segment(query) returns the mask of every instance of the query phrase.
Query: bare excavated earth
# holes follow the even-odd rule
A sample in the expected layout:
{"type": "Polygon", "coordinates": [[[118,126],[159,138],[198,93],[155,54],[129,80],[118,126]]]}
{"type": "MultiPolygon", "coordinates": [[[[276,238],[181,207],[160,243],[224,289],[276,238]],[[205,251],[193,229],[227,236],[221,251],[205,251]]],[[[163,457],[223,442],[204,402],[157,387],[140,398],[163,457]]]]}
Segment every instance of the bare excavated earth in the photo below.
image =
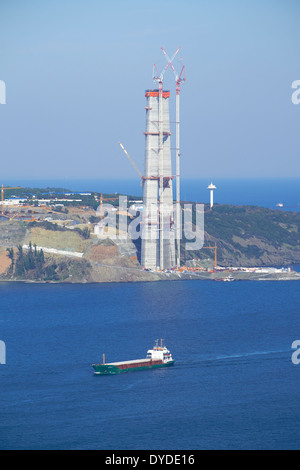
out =
{"type": "Polygon", "coordinates": [[[33,245],[35,244],[40,247],[54,248],[54,249],[72,252],[84,252],[90,245],[92,241],[83,239],[78,233],[73,230],[61,231],[57,231],[47,230],[43,228],[35,227],[31,227],[27,232],[25,238],[25,244],[29,244],[30,240],[33,245]]]}
{"type": "MultiPolygon", "coordinates": [[[[48,274],[36,278],[36,272],[27,273],[23,280],[71,282],[122,282],[153,281],[165,279],[212,279],[216,276],[205,274],[201,275],[165,273],[155,273],[142,270],[137,260],[141,256],[135,245],[129,240],[98,239],[92,235],[88,240],[74,230],[60,230],[55,226],[50,230],[39,224],[32,226],[20,221],[0,220],[0,278],[16,280],[11,271],[6,249],[12,247],[17,254],[17,246],[31,243],[46,249],[61,250],[64,254],[49,254],[45,252],[45,268],[48,274]],[[73,257],[82,252],[82,258],[73,257]]],[[[216,206],[205,214],[205,246],[217,244],[218,250],[218,264],[222,266],[278,266],[300,264],[300,213],[284,212],[255,207],[216,206]]],[[[208,258],[213,262],[215,253],[209,250],[194,250],[185,251],[185,240],[182,240],[182,260],[186,261],[199,259],[201,263],[208,258]]],[[[276,279],[298,279],[298,275],[281,275],[276,279]]],[[[239,279],[249,279],[252,277],[244,274],[239,279]]],[[[262,276],[261,279],[273,279],[273,276],[262,276]]]]}
{"type": "Polygon", "coordinates": [[[80,282],[128,282],[161,280],[164,276],[160,274],[147,272],[142,270],[136,258],[136,251],[132,242],[126,241],[116,244],[109,239],[99,240],[95,238],[84,239],[80,234],[73,230],[61,231],[48,230],[38,226],[27,228],[25,223],[4,221],[0,226],[0,279],[39,281],[80,282]],[[16,278],[10,274],[9,268],[11,264],[7,254],[6,248],[13,248],[17,257],[17,246],[29,245],[30,242],[45,250],[45,267],[48,271],[52,267],[52,278],[36,278],[36,272],[28,272],[24,278],[16,278]],[[46,253],[46,249],[62,250],[65,254],[46,253]],[[83,253],[82,258],[73,257],[77,253],[83,253]]]}
{"type": "Polygon", "coordinates": [[[10,265],[10,261],[7,255],[7,252],[5,248],[1,247],[0,250],[0,276],[5,273],[8,269],[10,265]]]}
{"type": "Polygon", "coordinates": [[[4,247],[5,249],[8,247],[15,246],[15,247],[19,244],[23,244],[27,232],[26,223],[21,223],[17,221],[1,220],[0,223],[0,247],[4,247]]]}

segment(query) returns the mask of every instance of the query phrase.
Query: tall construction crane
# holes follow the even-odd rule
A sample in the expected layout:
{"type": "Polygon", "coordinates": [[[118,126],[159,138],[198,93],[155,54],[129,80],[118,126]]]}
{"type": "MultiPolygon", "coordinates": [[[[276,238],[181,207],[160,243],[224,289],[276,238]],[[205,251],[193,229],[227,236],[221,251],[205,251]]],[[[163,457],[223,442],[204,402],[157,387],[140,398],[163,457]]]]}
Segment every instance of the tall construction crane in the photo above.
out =
{"type": "Polygon", "coordinates": [[[217,244],[213,245],[215,246],[211,245],[206,247],[202,247],[202,249],[207,249],[214,250],[215,254],[215,260],[214,258],[215,264],[215,270],[217,267],[217,244]]]}
{"type": "Polygon", "coordinates": [[[183,84],[186,80],[185,71],[185,67],[183,64],[180,74],[178,74],[173,65],[174,60],[181,48],[179,47],[170,59],[164,48],[161,48],[166,58],[167,62],[163,72],[165,72],[170,66],[175,76],[176,88],[176,218],[177,222],[176,229],[177,253],[177,266],[180,267],[180,245],[181,223],[180,198],[180,155],[181,157],[180,148],[180,91],[181,83],[183,84]]]}
{"type": "Polygon", "coordinates": [[[164,193],[163,168],[164,157],[163,152],[163,124],[163,78],[166,71],[170,64],[167,64],[159,75],[156,65],[154,63],[153,70],[153,81],[158,82],[159,94],[159,99],[158,108],[159,112],[158,119],[158,130],[159,134],[158,141],[158,158],[159,156],[158,172],[160,176],[159,179],[159,207],[160,229],[160,251],[159,249],[160,257],[160,268],[163,269],[164,265],[164,234],[163,230],[164,226],[164,215],[163,211],[164,207],[163,200],[164,193]]]}
{"type": "Polygon", "coordinates": [[[11,189],[21,189],[20,185],[19,187],[4,187],[2,183],[1,190],[1,213],[3,216],[4,212],[4,190],[11,189]]]}
{"type": "Polygon", "coordinates": [[[103,217],[103,201],[113,201],[118,199],[118,197],[108,198],[103,198],[103,196],[101,193],[100,200],[100,218],[102,221],[103,217]]]}
{"type": "Polygon", "coordinates": [[[182,66],[180,74],[178,74],[173,64],[174,60],[181,48],[180,46],[175,52],[171,58],[167,54],[163,47],[161,47],[167,61],[167,63],[159,76],[155,63],[154,66],[153,80],[159,82],[159,90],[162,90],[162,83],[165,72],[170,67],[174,73],[176,85],[176,221],[177,219],[176,228],[176,239],[177,265],[179,268],[181,263],[180,260],[180,248],[181,226],[180,196],[180,126],[180,87],[182,82],[183,84],[186,80],[185,71],[185,65],[182,66]]]}

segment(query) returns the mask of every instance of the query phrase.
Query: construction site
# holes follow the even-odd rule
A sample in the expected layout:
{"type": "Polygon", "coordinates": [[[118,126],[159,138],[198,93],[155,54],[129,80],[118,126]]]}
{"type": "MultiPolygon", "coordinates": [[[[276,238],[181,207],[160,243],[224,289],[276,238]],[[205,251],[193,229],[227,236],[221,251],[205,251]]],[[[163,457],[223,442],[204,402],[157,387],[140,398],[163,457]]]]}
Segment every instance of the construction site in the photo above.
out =
{"type": "MultiPolygon", "coordinates": [[[[141,265],[146,269],[157,271],[169,270],[181,267],[180,253],[181,225],[180,180],[180,97],[181,85],[186,81],[184,64],[179,74],[174,67],[173,62],[180,50],[179,47],[170,59],[165,50],[161,48],[167,62],[163,70],[159,73],[155,64],[153,70],[153,80],[159,88],[145,90],[146,103],[145,107],[146,113],[145,146],[144,173],[138,172],[142,180],[143,190],[143,217],[141,231],[141,265]],[[174,74],[176,87],[176,116],[175,120],[176,130],[176,172],[174,175],[172,167],[169,100],[171,95],[170,90],[164,90],[163,83],[165,74],[168,69],[172,70],[174,74]],[[176,202],[174,211],[173,180],[176,184],[176,202]]],[[[132,163],[136,166],[123,145],[119,143],[132,163]]]]}
{"type": "MultiPolygon", "coordinates": [[[[181,266],[149,267],[142,266],[142,256],[146,256],[149,245],[143,248],[142,240],[135,241],[127,237],[111,237],[105,228],[101,233],[101,222],[105,221],[105,207],[108,203],[118,220],[120,213],[117,196],[96,194],[85,195],[73,194],[71,199],[68,195],[45,195],[41,197],[32,190],[30,199],[8,197],[4,195],[0,219],[0,279],[4,281],[11,280],[23,280],[29,282],[129,282],[189,279],[232,280],[299,280],[300,276],[289,268],[277,269],[268,266],[285,266],[300,263],[300,254],[297,228],[300,224],[300,217],[291,213],[285,213],[259,208],[238,208],[227,206],[215,206],[214,210],[206,212],[205,227],[205,246],[196,251],[186,251],[183,239],[181,245],[181,266]],[[16,269],[20,261],[27,253],[43,251],[44,266],[26,267],[20,272],[16,269]],[[266,226],[269,234],[276,234],[276,240],[265,236],[266,226]],[[257,225],[258,217],[261,222],[261,231],[257,225]],[[96,203],[93,209],[93,199],[96,203]]],[[[156,239],[154,248],[156,257],[151,258],[159,261],[160,252],[157,246],[160,241],[156,239]]],[[[141,201],[132,199],[131,204],[140,209],[144,206],[141,201]]],[[[122,214],[130,222],[135,220],[132,215],[126,211],[122,214]]],[[[6,193],[22,191],[10,188],[6,193]]],[[[123,235],[118,226],[118,235],[123,235]]]]}
{"type": "MultiPolygon", "coordinates": [[[[165,50],[161,48],[167,62],[160,73],[154,64],[152,78],[157,88],[145,90],[146,127],[144,132],[145,144],[144,173],[139,170],[122,143],[118,143],[138,173],[143,187],[143,201],[136,201],[143,216],[140,226],[141,238],[140,244],[134,244],[128,239],[119,243],[119,251],[129,251],[131,261],[138,261],[142,269],[148,272],[186,273],[193,269],[194,272],[208,269],[197,264],[192,267],[187,266],[181,255],[182,221],[182,210],[180,196],[180,98],[181,86],[186,81],[185,66],[180,64],[180,74],[174,68],[174,61],[181,48],[177,49],[170,59],[165,50]],[[172,93],[163,87],[165,74],[168,70],[173,72],[175,80],[176,116],[172,121],[176,127],[175,148],[171,146],[170,117],[169,101],[172,93]],[[176,160],[174,173],[172,159],[176,160]],[[176,151],[173,159],[171,149],[176,151]],[[177,191],[174,199],[174,187],[177,191]]],[[[91,240],[109,238],[108,230],[102,222],[104,218],[103,207],[107,204],[114,204],[119,197],[105,197],[101,194],[84,193],[74,194],[66,191],[60,195],[31,193],[25,197],[17,197],[12,191],[20,193],[21,187],[5,187],[2,183],[1,194],[1,215],[3,220],[40,223],[44,221],[57,224],[66,229],[89,230],[91,240]],[[9,192],[10,198],[4,198],[5,191],[9,192]]],[[[214,258],[212,269],[217,269],[217,244],[205,246],[214,258]]],[[[116,215],[120,214],[117,207],[112,207],[110,211],[116,211],[116,215]]],[[[124,214],[132,219],[132,214],[124,214]]],[[[45,247],[53,250],[58,247],[45,247]]]]}
{"type": "Polygon", "coordinates": [[[181,160],[180,141],[180,101],[181,87],[186,81],[184,65],[180,65],[180,73],[174,68],[174,61],[180,50],[179,47],[171,57],[161,48],[167,63],[160,73],[154,64],[153,73],[154,88],[145,90],[146,125],[144,130],[145,142],[144,171],[140,171],[124,145],[119,142],[124,153],[136,170],[143,189],[143,199],[128,197],[128,205],[135,208],[134,212],[119,206],[120,194],[104,194],[100,192],[73,192],[67,189],[35,189],[1,184],[0,244],[0,279],[72,282],[116,282],[188,279],[238,280],[247,279],[300,279],[299,275],[291,269],[254,268],[260,266],[286,265],[300,263],[300,253],[297,234],[300,220],[289,214],[264,209],[214,205],[213,192],[217,187],[212,183],[208,188],[210,192],[210,204],[202,205],[205,218],[204,245],[194,250],[187,250],[182,224],[185,210],[191,211],[191,221],[198,215],[195,205],[186,210],[180,195],[181,160]],[[16,267],[24,253],[32,254],[33,246],[35,255],[42,251],[43,265],[29,269],[25,262],[17,273],[16,267]],[[175,79],[175,120],[170,119],[170,103],[172,92],[163,88],[166,71],[171,71],[175,79]],[[138,240],[132,239],[127,225],[139,217],[140,236],[138,240]],[[171,144],[171,123],[175,125],[175,148],[171,144]],[[266,226],[270,234],[276,233],[277,238],[266,239],[266,226]],[[110,218],[115,224],[114,233],[109,226],[110,218]],[[255,220],[254,230],[251,229],[251,220],[255,220]],[[125,221],[125,227],[120,223],[122,216],[125,221]]]}

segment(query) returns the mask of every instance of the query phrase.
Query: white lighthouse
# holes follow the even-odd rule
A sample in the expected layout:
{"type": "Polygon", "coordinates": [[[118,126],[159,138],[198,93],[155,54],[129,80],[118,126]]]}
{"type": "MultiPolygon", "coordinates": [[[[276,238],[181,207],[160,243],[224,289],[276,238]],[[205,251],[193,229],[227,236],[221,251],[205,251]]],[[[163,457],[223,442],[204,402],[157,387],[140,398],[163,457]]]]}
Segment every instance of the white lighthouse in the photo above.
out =
{"type": "Polygon", "coordinates": [[[208,187],[207,189],[211,190],[210,191],[210,207],[212,208],[214,204],[214,190],[217,189],[215,185],[212,182],[208,187]]]}

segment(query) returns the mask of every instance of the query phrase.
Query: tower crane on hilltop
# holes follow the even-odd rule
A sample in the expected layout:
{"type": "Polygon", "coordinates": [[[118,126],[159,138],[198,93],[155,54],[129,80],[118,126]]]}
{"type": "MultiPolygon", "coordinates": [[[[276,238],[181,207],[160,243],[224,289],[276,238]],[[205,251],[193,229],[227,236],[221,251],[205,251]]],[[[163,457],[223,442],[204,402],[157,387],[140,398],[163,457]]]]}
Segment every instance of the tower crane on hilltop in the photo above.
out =
{"type": "Polygon", "coordinates": [[[100,217],[101,221],[103,218],[103,201],[114,201],[118,199],[118,197],[108,198],[103,198],[103,194],[101,194],[100,199],[100,217]]]}
{"type": "Polygon", "coordinates": [[[205,249],[214,250],[214,268],[217,269],[217,245],[215,242],[215,245],[211,245],[204,247],[203,245],[202,249],[205,249]]]}

